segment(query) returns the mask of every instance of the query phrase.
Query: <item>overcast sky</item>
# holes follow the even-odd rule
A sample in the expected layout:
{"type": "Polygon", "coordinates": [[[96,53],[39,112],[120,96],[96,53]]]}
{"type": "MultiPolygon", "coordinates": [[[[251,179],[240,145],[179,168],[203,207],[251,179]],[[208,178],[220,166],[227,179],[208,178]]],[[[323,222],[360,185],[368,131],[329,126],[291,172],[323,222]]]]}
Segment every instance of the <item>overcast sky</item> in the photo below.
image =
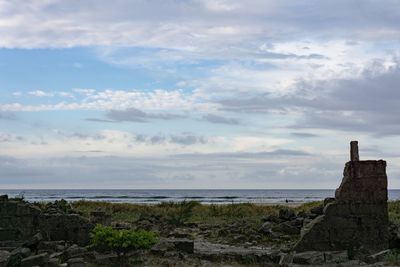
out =
{"type": "Polygon", "coordinates": [[[0,188],[258,188],[336,188],[341,181],[344,164],[349,158],[349,141],[359,139],[361,159],[387,159],[390,188],[400,188],[400,2],[395,0],[287,0],[128,0],[63,0],[0,0],[0,188]]]}

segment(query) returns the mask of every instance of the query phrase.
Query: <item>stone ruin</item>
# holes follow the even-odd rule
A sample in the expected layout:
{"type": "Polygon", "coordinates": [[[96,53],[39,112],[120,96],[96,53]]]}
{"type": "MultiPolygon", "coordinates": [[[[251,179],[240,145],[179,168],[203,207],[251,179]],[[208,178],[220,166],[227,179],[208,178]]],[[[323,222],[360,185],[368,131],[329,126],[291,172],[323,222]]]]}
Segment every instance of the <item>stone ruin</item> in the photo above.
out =
{"type": "Polygon", "coordinates": [[[18,198],[13,199],[9,199],[7,195],[0,196],[0,242],[5,241],[23,241],[28,239],[40,232],[45,240],[54,241],[63,240],[72,242],[81,245],[86,245],[89,241],[89,233],[93,226],[88,220],[76,214],[72,214],[67,210],[68,204],[65,200],[58,201],[54,204],[52,204],[44,210],[35,205],[18,198]]]}
{"type": "Polygon", "coordinates": [[[389,236],[388,229],[389,225],[387,199],[388,201],[386,166],[386,161],[380,160],[369,160],[359,161],[358,145],[358,141],[351,141],[350,161],[346,163],[344,170],[344,176],[340,186],[335,193],[335,198],[325,199],[323,214],[317,217],[302,229],[301,238],[295,246],[293,250],[297,252],[306,251],[323,251],[356,250],[363,249],[371,251],[380,251],[388,248],[388,242],[389,236]]]}

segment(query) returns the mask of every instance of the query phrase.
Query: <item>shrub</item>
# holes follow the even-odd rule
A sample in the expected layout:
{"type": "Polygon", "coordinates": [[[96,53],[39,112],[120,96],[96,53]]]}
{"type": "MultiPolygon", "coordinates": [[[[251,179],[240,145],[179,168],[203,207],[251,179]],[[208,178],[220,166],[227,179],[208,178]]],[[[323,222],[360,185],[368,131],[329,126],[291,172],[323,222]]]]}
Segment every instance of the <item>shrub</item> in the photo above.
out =
{"type": "Polygon", "coordinates": [[[167,210],[167,220],[169,224],[177,226],[181,226],[188,221],[193,216],[193,212],[194,208],[201,205],[199,202],[195,201],[183,201],[179,203],[167,202],[160,203],[158,206],[167,210]]]}
{"type": "Polygon", "coordinates": [[[105,247],[112,250],[117,253],[119,259],[123,266],[126,261],[126,254],[132,251],[145,250],[149,249],[157,243],[158,241],[155,233],[150,231],[140,230],[126,230],[128,229],[117,230],[110,227],[104,226],[99,224],[91,231],[91,239],[92,245],[96,246],[105,247]]]}

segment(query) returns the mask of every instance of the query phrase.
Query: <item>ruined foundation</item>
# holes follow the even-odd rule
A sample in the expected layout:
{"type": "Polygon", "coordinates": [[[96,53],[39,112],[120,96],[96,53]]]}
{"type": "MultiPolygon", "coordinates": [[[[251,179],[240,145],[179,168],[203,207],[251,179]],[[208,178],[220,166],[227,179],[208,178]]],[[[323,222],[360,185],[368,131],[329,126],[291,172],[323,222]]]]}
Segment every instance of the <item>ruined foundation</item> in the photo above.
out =
{"type": "Polygon", "coordinates": [[[67,214],[60,212],[53,214],[46,213],[36,206],[20,199],[10,199],[6,196],[0,196],[0,241],[23,241],[28,239],[40,231],[45,239],[53,241],[58,240],[64,240],[73,242],[80,245],[86,245],[89,241],[89,233],[93,226],[88,220],[76,214],[67,214]]]}
{"type": "Polygon", "coordinates": [[[296,244],[293,250],[297,252],[314,250],[319,251],[350,250],[364,249],[372,251],[387,249],[388,245],[388,223],[386,162],[382,160],[377,161],[373,160],[359,161],[358,150],[358,143],[354,140],[351,144],[351,161],[346,163],[342,183],[335,193],[335,199],[330,201],[325,201],[324,212],[303,228],[300,241],[296,244]]]}

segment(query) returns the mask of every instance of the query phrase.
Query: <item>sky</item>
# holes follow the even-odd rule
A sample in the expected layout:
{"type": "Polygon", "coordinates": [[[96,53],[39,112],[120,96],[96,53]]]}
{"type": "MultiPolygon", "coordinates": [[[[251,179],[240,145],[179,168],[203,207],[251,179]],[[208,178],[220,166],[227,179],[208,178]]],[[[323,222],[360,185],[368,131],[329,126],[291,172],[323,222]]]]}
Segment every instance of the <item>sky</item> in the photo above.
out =
{"type": "Polygon", "coordinates": [[[247,0],[84,0],[0,0],[0,189],[76,188],[169,189],[301,189],[335,189],[341,182],[344,164],[349,160],[349,141],[359,140],[360,159],[386,159],[389,188],[400,188],[400,2],[395,0],[247,0]]]}

